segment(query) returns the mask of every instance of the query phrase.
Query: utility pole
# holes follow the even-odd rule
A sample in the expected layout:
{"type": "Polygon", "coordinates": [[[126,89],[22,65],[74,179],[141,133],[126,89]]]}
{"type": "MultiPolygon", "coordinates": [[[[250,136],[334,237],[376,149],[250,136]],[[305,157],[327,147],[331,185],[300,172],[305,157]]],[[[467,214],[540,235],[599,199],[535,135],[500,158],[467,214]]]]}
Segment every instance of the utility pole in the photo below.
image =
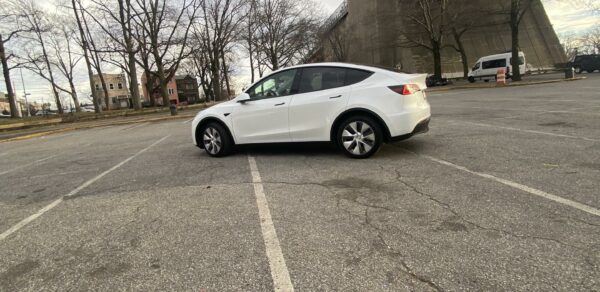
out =
{"type": "Polygon", "coordinates": [[[26,112],[26,116],[29,117],[31,116],[30,111],[30,109],[28,103],[27,96],[29,95],[26,91],[24,80],[22,72],[22,68],[19,68],[20,72],[21,79],[22,83],[23,90],[23,94],[25,101],[26,112]]]}

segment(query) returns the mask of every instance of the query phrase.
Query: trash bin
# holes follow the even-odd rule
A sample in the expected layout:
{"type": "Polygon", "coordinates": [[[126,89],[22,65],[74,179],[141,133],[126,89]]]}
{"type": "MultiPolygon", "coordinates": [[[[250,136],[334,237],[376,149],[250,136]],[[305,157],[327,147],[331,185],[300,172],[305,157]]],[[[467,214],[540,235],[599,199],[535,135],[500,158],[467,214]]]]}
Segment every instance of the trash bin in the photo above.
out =
{"type": "Polygon", "coordinates": [[[172,116],[178,115],[177,114],[177,106],[175,104],[171,104],[170,107],[170,112],[172,116]]]}
{"type": "Polygon", "coordinates": [[[573,79],[575,76],[575,69],[572,67],[565,70],[565,79],[573,79]]]}

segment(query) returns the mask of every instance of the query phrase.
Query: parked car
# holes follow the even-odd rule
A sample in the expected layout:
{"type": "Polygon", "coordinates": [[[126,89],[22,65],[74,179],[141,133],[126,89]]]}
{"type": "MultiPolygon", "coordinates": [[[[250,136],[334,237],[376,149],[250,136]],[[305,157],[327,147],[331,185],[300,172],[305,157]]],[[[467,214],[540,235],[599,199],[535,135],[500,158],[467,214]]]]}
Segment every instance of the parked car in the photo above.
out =
{"type": "Polygon", "coordinates": [[[330,141],[337,145],[347,156],[354,158],[366,158],[376,153],[382,143],[403,140],[417,134],[427,132],[430,119],[430,107],[424,91],[426,75],[398,73],[380,68],[340,63],[322,63],[296,66],[280,70],[265,77],[249,87],[246,91],[231,101],[219,104],[201,112],[194,118],[192,125],[192,135],[195,145],[205,150],[210,156],[217,157],[228,155],[235,145],[248,144],[298,142],[311,142],[330,141]]]}
{"type": "Polygon", "coordinates": [[[579,55],[575,57],[573,61],[568,64],[568,67],[574,68],[576,73],[580,74],[584,72],[592,73],[596,70],[600,70],[600,55],[596,54],[591,55],[579,55]]]}
{"type": "Polygon", "coordinates": [[[447,78],[440,77],[442,78],[436,78],[436,76],[432,74],[431,74],[427,76],[426,83],[427,87],[445,86],[451,83],[449,81],[447,78]]]}
{"type": "MultiPolygon", "coordinates": [[[[483,80],[487,82],[496,78],[498,69],[504,68],[507,70],[506,75],[507,79],[511,78],[513,70],[511,63],[512,57],[512,53],[506,53],[486,56],[479,59],[474,66],[468,76],[469,82],[473,83],[477,80],[483,80]]],[[[525,74],[527,72],[527,68],[525,55],[523,52],[519,52],[519,69],[521,74],[525,74]]]]}

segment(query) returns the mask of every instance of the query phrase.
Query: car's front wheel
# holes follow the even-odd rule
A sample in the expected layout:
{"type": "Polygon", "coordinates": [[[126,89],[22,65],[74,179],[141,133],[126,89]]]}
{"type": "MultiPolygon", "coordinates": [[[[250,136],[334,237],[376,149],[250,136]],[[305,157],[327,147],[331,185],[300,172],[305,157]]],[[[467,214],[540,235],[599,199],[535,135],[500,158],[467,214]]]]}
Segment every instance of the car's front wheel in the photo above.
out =
{"type": "Polygon", "coordinates": [[[378,152],[383,140],[383,132],[379,124],[371,118],[366,116],[357,116],[346,119],[340,126],[337,132],[337,142],[346,155],[352,158],[367,158],[378,152]]]}
{"type": "Polygon", "coordinates": [[[233,143],[226,129],[221,125],[217,123],[208,123],[201,131],[202,143],[205,150],[208,155],[215,157],[221,157],[225,156],[229,154],[233,145],[233,143]]]}

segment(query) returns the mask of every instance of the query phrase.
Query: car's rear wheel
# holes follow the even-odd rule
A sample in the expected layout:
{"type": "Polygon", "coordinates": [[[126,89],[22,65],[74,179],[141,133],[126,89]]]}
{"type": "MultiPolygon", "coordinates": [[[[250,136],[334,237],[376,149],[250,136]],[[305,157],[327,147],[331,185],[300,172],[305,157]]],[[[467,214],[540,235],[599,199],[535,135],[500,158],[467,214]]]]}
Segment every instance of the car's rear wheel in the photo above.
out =
{"type": "Polygon", "coordinates": [[[376,121],[369,117],[365,116],[355,116],[347,119],[343,122],[340,125],[337,132],[337,141],[344,154],[352,158],[368,158],[377,152],[381,146],[383,139],[383,132],[380,125],[376,121]]]}
{"type": "Polygon", "coordinates": [[[233,143],[226,129],[221,125],[217,123],[208,123],[202,130],[202,143],[207,154],[214,157],[222,157],[228,155],[231,151],[232,146],[233,143]]]}

